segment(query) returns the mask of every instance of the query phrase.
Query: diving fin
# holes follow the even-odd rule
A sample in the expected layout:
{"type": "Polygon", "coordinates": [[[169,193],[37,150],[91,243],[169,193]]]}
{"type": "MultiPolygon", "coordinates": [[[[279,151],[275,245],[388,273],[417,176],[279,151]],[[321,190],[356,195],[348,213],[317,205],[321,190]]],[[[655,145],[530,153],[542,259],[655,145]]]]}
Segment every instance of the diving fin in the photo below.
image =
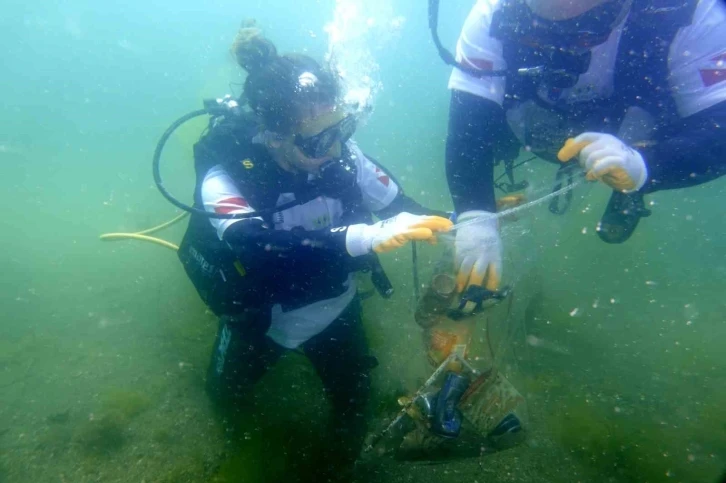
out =
{"type": "Polygon", "coordinates": [[[630,238],[642,217],[648,217],[652,213],[645,206],[642,192],[637,192],[626,194],[619,191],[613,191],[605,211],[597,227],[597,232],[600,239],[607,243],[616,244],[622,243],[630,238]]]}

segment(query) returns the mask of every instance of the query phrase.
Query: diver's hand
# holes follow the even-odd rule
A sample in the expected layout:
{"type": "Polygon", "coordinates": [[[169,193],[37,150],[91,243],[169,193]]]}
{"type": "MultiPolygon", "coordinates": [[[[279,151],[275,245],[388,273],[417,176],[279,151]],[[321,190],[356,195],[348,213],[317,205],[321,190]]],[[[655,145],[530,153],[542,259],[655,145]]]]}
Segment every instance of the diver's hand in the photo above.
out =
{"type": "Polygon", "coordinates": [[[358,256],[372,252],[380,253],[387,252],[400,247],[411,241],[426,241],[430,243],[435,243],[437,233],[448,231],[453,223],[448,219],[436,216],[420,216],[404,212],[371,225],[361,224],[348,226],[346,238],[346,249],[351,256],[358,256]]]}
{"type": "Polygon", "coordinates": [[[587,132],[568,140],[558,154],[558,158],[562,161],[567,161],[578,155],[580,165],[586,170],[586,179],[591,180],[601,180],[615,190],[627,193],[639,190],[645,184],[648,174],[645,162],[639,153],[616,137],[608,134],[591,132],[587,132]]]}
{"type": "Polygon", "coordinates": [[[493,215],[485,211],[469,211],[461,214],[457,219],[458,223],[474,218],[481,217],[482,218],[458,229],[455,238],[455,263],[458,268],[457,283],[457,291],[462,292],[470,286],[482,286],[489,290],[498,290],[502,267],[502,246],[496,219],[493,216],[487,220],[487,215],[493,215]]]}

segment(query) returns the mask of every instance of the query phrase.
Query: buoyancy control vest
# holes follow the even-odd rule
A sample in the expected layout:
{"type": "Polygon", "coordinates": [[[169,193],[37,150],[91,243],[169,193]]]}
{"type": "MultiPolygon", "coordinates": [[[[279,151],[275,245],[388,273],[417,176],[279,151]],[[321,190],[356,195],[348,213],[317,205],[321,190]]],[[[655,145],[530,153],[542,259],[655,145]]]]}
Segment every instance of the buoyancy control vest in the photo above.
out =
{"type": "MultiPolygon", "coordinates": [[[[663,123],[677,115],[668,84],[668,61],[669,49],[679,30],[691,23],[698,0],[634,0],[624,24],[617,50],[614,72],[614,92],[610,98],[579,101],[570,105],[543,102],[538,92],[547,81],[547,77],[511,74],[507,76],[505,108],[519,102],[530,100],[549,110],[561,112],[565,111],[570,123],[581,126],[585,129],[597,127],[599,131],[614,132],[620,124],[628,108],[635,106],[643,108],[663,123]]],[[[525,71],[549,60],[558,63],[555,68],[564,68],[570,63],[573,75],[578,76],[587,70],[590,60],[589,52],[566,59],[564,53],[556,57],[545,55],[536,47],[521,44],[502,38],[504,59],[509,72],[525,71]]],[[[505,0],[502,7],[494,15],[507,15],[506,9],[520,3],[516,0],[505,0]]]]}
{"type": "MultiPolygon", "coordinates": [[[[315,259],[289,260],[284,273],[270,273],[274,264],[268,264],[264,274],[243,265],[227,242],[220,240],[208,218],[193,213],[178,253],[182,265],[203,301],[217,315],[234,315],[252,308],[278,303],[288,308],[298,307],[315,301],[340,295],[345,289],[343,284],[352,270],[378,270],[377,259],[363,256],[344,264],[316,263],[315,259]]],[[[304,182],[290,182],[290,174],[282,171],[270,157],[265,147],[251,141],[258,129],[257,121],[250,115],[211,119],[209,131],[194,146],[196,180],[194,195],[194,206],[202,208],[201,185],[209,170],[218,165],[222,165],[252,208],[256,210],[267,225],[273,227],[278,216],[283,210],[305,204],[320,196],[332,197],[323,187],[304,182]],[[294,191],[295,201],[276,206],[281,193],[294,191]]],[[[356,185],[343,196],[336,196],[343,205],[342,225],[372,222],[371,215],[362,206],[360,189],[356,185]]]]}
{"type": "MultiPolygon", "coordinates": [[[[231,247],[225,242],[219,239],[208,218],[193,213],[178,251],[178,256],[186,273],[202,300],[215,315],[238,315],[264,296],[261,285],[255,283],[248,275],[244,267],[238,262],[231,247]]],[[[254,147],[249,141],[256,128],[253,117],[246,115],[234,117],[215,116],[210,119],[208,130],[194,146],[194,155],[196,182],[193,196],[195,208],[203,209],[201,194],[201,186],[207,171],[223,161],[204,152],[213,144],[220,150],[229,150],[238,147],[243,155],[254,157],[254,147]],[[238,139],[245,142],[235,147],[238,139]]]]}

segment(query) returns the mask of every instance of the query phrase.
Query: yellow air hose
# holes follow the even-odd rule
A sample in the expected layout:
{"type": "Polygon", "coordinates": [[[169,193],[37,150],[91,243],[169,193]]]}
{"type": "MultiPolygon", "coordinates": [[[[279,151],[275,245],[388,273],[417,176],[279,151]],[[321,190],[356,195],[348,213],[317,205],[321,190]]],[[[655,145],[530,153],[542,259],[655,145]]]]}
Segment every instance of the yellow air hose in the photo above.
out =
{"type": "Polygon", "coordinates": [[[170,220],[155,227],[134,233],[109,233],[100,235],[100,240],[107,241],[111,241],[125,239],[132,239],[151,242],[168,248],[177,251],[179,247],[172,243],[159,238],[149,236],[147,235],[163,229],[176,223],[186,217],[190,213],[184,212],[170,220]]]}

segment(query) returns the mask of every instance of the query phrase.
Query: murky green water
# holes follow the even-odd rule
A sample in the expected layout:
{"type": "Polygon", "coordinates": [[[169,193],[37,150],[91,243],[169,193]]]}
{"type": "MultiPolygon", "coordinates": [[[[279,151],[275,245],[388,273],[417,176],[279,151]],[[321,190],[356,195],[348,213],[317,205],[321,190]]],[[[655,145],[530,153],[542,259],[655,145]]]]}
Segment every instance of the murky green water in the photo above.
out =
{"type": "MultiPolygon", "coordinates": [[[[321,59],[328,45],[323,26],[333,18],[334,2],[269,4],[229,2],[148,4],[73,0],[49,4],[7,4],[1,19],[3,85],[0,140],[0,176],[3,181],[0,256],[0,482],[217,482],[298,481],[325,465],[325,402],[321,386],[305,359],[293,352],[260,383],[256,406],[238,434],[224,433],[203,391],[203,379],[217,322],[203,307],[171,250],[144,242],[100,242],[100,233],[135,232],[170,219],[177,213],[154,189],[149,161],[157,138],[174,118],[199,106],[202,97],[226,94],[241,78],[226,51],[242,17],[257,17],[281,50],[304,49],[321,59]]],[[[381,456],[359,467],[358,482],[526,482],[716,482],[726,466],[726,366],[722,342],[725,336],[726,226],[723,221],[724,180],[701,187],[652,195],[653,213],[625,245],[605,246],[593,232],[609,194],[601,185],[576,189],[576,206],[564,217],[556,217],[539,205],[505,226],[507,281],[515,287],[511,314],[500,305],[487,314],[501,369],[528,400],[530,426],[526,444],[497,454],[432,462],[400,462],[381,456]]],[[[360,145],[395,172],[410,195],[432,207],[449,209],[443,163],[448,104],[447,75],[429,40],[423,2],[370,3],[366,12],[402,22],[371,48],[383,88],[375,95],[375,113],[357,136],[360,145]]],[[[388,302],[376,297],[365,301],[366,330],[381,364],[374,372],[371,430],[379,429],[397,410],[396,397],[413,392],[431,372],[413,316],[411,254],[406,249],[382,259],[398,292],[388,302]]],[[[192,191],[190,146],[202,125],[186,125],[164,153],[167,185],[181,196],[192,191]]],[[[549,191],[555,169],[545,163],[530,163],[520,172],[533,184],[532,198],[549,191]]],[[[450,46],[470,5],[461,0],[442,13],[442,37],[450,46]]],[[[441,249],[422,247],[419,262],[424,280],[441,249]]],[[[179,242],[184,223],[161,232],[164,239],[179,242]]],[[[488,335],[482,322],[475,333],[481,340],[488,335]]]]}

